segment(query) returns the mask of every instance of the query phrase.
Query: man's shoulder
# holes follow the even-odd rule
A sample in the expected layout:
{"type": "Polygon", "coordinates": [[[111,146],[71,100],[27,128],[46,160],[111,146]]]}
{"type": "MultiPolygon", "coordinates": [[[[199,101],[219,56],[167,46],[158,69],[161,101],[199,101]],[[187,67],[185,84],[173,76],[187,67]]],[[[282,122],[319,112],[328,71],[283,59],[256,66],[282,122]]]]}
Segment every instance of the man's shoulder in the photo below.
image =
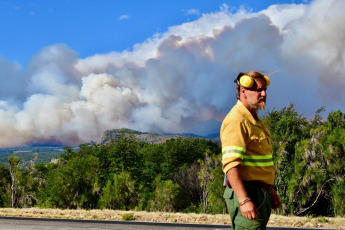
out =
{"type": "Polygon", "coordinates": [[[230,123],[242,123],[246,121],[245,117],[241,111],[237,104],[235,105],[234,105],[230,111],[224,119],[223,122],[223,126],[226,125],[228,125],[230,123]]]}
{"type": "Polygon", "coordinates": [[[234,105],[228,114],[227,113],[226,119],[230,120],[243,121],[245,117],[242,110],[241,105],[238,103],[234,105]]]}

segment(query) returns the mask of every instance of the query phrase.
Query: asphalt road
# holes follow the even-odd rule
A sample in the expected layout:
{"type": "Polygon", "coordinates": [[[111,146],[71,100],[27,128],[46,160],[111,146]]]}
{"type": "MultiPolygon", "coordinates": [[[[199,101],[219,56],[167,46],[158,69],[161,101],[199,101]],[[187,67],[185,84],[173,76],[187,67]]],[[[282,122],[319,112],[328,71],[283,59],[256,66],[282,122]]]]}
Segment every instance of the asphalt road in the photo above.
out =
{"type": "MultiPolygon", "coordinates": [[[[89,229],[93,230],[100,229],[125,230],[185,230],[183,229],[190,230],[216,230],[231,229],[231,226],[219,225],[191,224],[167,223],[152,223],[146,222],[124,221],[108,221],[86,220],[57,219],[39,218],[31,218],[9,217],[0,217],[0,230],[20,230],[24,229],[47,230],[70,230],[89,229]]],[[[294,229],[303,230],[303,228],[296,228],[274,227],[269,227],[266,229],[275,230],[289,230],[294,229]]],[[[312,228],[308,228],[308,230],[312,230],[312,228]]]]}

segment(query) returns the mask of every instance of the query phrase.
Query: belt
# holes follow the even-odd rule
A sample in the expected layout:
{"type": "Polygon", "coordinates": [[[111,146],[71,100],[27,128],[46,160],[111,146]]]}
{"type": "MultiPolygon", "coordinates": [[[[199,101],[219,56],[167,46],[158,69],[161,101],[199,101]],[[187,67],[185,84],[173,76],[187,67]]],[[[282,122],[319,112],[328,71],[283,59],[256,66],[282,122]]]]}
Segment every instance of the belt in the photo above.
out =
{"type": "Polygon", "coordinates": [[[270,193],[270,191],[271,193],[273,189],[273,185],[267,184],[263,182],[259,181],[243,181],[245,185],[246,184],[253,185],[264,189],[265,190],[270,193]]]}

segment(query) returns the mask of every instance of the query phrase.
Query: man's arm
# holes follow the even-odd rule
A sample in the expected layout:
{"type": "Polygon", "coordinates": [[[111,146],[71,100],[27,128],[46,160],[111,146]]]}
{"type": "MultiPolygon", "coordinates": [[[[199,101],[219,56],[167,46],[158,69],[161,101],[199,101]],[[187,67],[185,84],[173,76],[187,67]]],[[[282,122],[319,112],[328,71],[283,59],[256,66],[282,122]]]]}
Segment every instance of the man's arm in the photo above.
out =
{"type": "MultiPolygon", "coordinates": [[[[233,189],[235,193],[238,198],[239,202],[247,198],[250,198],[247,193],[242,180],[240,176],[240,172],[239,167],[241,166],[237,165],[239,166],[234,167],[227,171],[227,176],[231,186],[233,189]]],[[[249,201],[240,206],[241,211],[243,216],[244,217],[248,219],[255,219],[256,221],[257,217],[256,214],[260,214],[252,201],[249,201]]]]}

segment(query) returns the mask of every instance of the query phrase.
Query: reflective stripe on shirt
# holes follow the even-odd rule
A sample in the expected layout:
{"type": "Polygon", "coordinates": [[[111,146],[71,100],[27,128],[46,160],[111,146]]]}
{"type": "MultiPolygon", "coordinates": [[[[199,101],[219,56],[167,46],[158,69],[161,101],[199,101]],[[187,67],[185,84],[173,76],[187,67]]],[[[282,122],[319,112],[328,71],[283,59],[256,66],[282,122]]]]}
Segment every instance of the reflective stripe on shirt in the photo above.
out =
{"type": "Polygon", "coordinates": [[[237,157],[243,160],[246,149],[242,147],[236,146],[229,146],[222,148],[222,159],[224,159],[228,157],[237,157]]]}
{"type": "Polygon", "coordinates": [[[272,154],[268,154],[270,155],[245,155],[244,158],[243,165],[246,166],[273,166],[274,164],[272,156],[272,154]]]}
{"type": "Polygon", "coordinates": [[[245,155],[246,149],[242,147],[236,146],[229,146],[222,148],[222,159],[224,160],[225,158],[232,157],[241,158],[239,159],[243,160],[243,165],[246,166],[273,166],[274,164],[272,156],[272,154],[264,155],[245,155]]]}

